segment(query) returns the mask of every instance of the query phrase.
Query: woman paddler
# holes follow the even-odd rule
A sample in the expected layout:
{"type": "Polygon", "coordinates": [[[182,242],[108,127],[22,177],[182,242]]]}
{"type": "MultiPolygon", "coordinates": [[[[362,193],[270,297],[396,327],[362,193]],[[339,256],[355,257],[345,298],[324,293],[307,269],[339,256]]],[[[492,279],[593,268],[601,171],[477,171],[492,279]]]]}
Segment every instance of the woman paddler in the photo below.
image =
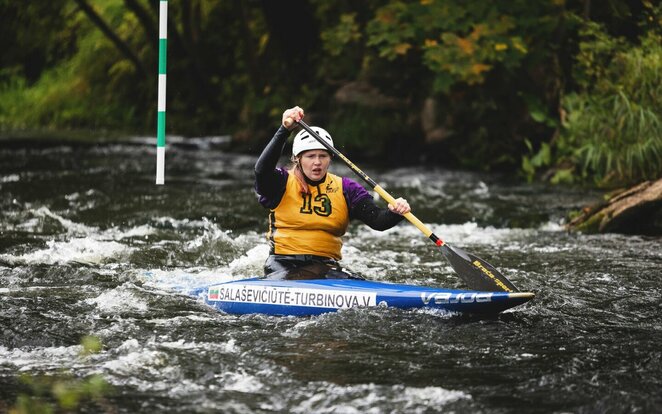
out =
{"type": "MultiPolygon", "coordinates": [[[[255,188],[261,204],[270,210],[268,237],[271,252],[264,265],[264,273],[268,278],[281,279],[338,278],[360,278],[340,266],[342,239],[350,219],[358,219],[376,230],[385,230],[397,225],[411,208],[405,199],[397,198],[395,205],[388,205],[388,209],[378,207],[366,189],[351,179],[337,176],[328,172],[332,154],[305,130],[301,130],[294,138],[290,168],[276,167],[291,131],[304,116],[304,110],[296,106],[283,112],[281,125],[258,159],[255,166],[255,188]]],[[[329,133],[322,128],[313,126],[312,129],[333,147],[333,141],[329,133]]]]}

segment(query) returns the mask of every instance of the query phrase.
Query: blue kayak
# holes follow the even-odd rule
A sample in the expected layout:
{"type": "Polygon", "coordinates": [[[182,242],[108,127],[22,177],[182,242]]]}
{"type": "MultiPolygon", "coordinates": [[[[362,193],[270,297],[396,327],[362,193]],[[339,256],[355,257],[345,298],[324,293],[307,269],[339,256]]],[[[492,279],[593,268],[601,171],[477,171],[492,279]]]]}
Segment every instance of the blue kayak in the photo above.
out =
{"type": "Polygon", "coordinates": [[[526,292],[517,292],[513,293],[459,290],[351,279],[274,280],[254,278],[221,283],[195,289],[191,294],[204,299],[205,303],[220,311],[232,314],[252,314],[257,313],[270,315],[293,316],[317,315],[342,309],[368,307],[393,307],[403,309],[428,308],[467,313],[493,314],[526,303],[534,297],[534,293],[526,292]]]}

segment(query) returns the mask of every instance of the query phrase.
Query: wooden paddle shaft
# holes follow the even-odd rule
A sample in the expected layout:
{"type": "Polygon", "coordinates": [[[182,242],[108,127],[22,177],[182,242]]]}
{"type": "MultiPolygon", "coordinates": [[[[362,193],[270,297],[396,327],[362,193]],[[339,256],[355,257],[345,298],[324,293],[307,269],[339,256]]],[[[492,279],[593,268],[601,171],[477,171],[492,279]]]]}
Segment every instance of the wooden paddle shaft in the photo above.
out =
{"type": "MultiPolygon", "coordinates": [[[[346,157],[323,139],[303,121],[296,122],[307,131],[331,152],[338,157],[354,172],[358,175],[389,204],[393,205],[397,204],[395,198],[386,191],[346,157]]],[[[432,240],[437,246],[441,246],[445,243],[440,239],[422,222],[412,213],[410,212],[403,215],[404,217],[420,230],[424,235],[432,240]]],[[[293,119],[288,117],[284,122],[284,126],[290,128],[295,122],[293,119]]]]}

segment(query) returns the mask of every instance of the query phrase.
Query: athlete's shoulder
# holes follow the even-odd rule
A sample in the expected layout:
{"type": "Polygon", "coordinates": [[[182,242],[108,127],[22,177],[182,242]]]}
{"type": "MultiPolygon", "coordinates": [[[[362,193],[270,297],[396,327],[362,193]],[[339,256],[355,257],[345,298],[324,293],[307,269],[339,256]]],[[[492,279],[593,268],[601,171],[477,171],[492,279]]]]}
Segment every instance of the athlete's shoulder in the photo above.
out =
{"type": "Polygon", "coordinates": [[[283,167],[278,167],[274,169],[275,176],[274,174],[275,179],[267,188],[261,187],[259,189],[256,183],[256,191],[259,203],[265,207],[271,209],[276,207],[280,202],[287,186],[289,175],[289,171],[283,167]]]}
{"type": "Polygon", "coordinates": [[[342,177],[343,194],[344,194],[348,204],[350,208],[355,205],[359,202],[367,198],[373,198],[370,194],[362,185],[355,181],[351,179],[346,177],[342,177]]]}

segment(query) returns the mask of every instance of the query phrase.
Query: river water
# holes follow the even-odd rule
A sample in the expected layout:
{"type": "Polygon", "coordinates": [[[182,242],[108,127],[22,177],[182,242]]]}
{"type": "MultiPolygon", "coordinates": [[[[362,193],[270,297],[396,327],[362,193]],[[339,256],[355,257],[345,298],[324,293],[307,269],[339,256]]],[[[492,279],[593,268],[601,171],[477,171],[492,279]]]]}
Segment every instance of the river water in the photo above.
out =
{"type": "MultiPolygon", "coordinates": [[[[223,137],[193,141],[168,148],[165,186],[154,185],[155,153],[151,139],[93,145],[0,141],[0,413],[14,405],[19,394],[34,394],[23,378],[100,375],[112,386],[102,401],[80,406],[93,412],[354,413],[393,413],[476,412],[480,413],[655,412],[662,411],[662,239],[658,237],[566,234],[561,227],[565,213],[597,198],[589,191],[522,184],[502,177],[419,167],[363,169],[394,195],[408,198],[415,214],[443,239],[491,262],[522,290],[537,292],[534,301],[492,317],[379,308],[344,311],[315,317],[232,316],[215,311],[184,293],[200,285],[258,275],[268,251],[264,235],[268,215],[257,203],[251,186],[254,157],[223,152],[223,137]],[[81,356],[81,337],[95,335],[103,344],[100,352],[81,356]]],[[[345,266],[375,280],[463,288],[439,250],[406,221],[387,232],[375,232],[360,224],[351,224],[343,252],[345,266]]],[[[333,165],[333,172],[352,175],[343,165],[333,165]]]]}

